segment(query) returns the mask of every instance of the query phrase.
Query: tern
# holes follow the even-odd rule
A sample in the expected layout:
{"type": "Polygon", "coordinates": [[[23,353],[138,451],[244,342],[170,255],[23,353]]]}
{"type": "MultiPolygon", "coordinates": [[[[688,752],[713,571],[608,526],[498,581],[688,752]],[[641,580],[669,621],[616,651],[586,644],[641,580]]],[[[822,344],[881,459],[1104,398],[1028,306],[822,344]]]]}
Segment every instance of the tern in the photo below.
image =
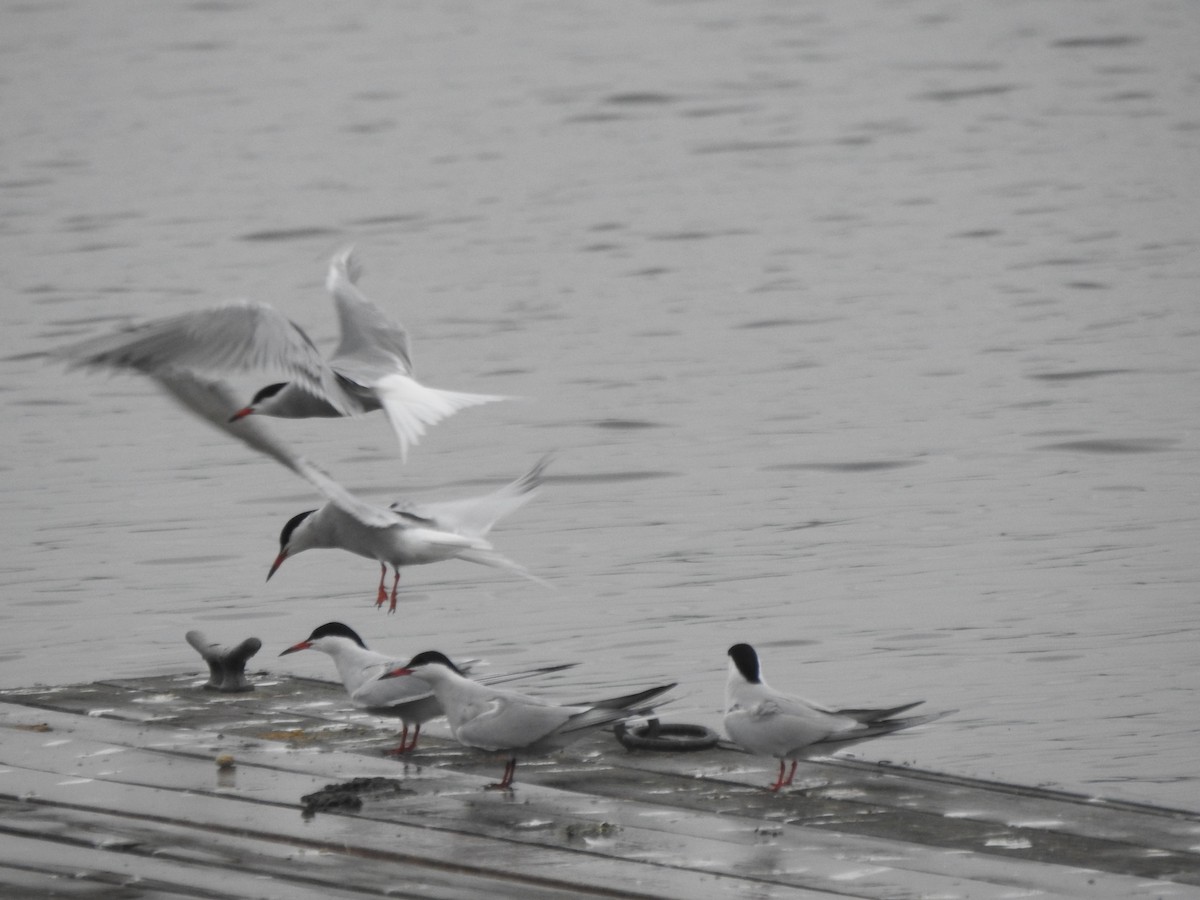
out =
{"type": "Polygon", "coordinates": [[[830,755],[847,746],[939,719],[954,711],[901,718],[896,716],[919,705],[920,701],[889,708],[834,709],[773,690],[763,679],[757,653],[749,644],[739,643],[729,648],[730,663],[726,689],[725,731],[733,741],[752,754],[776,757],[779,761],[779,775],[769,789],[774,792],[792,784],[799,760],[830,755]],[[791,760],[791,767],[785,780],[785,763],[791,760]]]}
{"type": "Polygon", "coordinates": [[[351,247],[333,256],[325,283],[335,302],[341,331],[340,344],[327,362],[303,329],[269,305],[244,300],[147,322],[122,331],[84,341],[63,351],[75,366],[134,370],[150,375],[181,370],[202,376],[235,371],[266,370],[280,372],[292,380],[270,384],[258,391],[248,405],[234,402],[225,413],[235,421],[252,414],[287,418],[340,417],[383,409],[399,441],[402,459],[430,426],[464,408],[506,399],[502,396],[456,392],[427,387],[415,379],[407,332],[361,293],[356,284],[361,268],[351,247]]]}
{"type": "Polygon", "coordinates": [[[394,614],[401,567],[457,559],[505,569],[542,585],[546,583],[494,549],[484,536],[499,519],[513,512],[536,494],[549,458],[544,456],[528,472],[509,484],[486,495],[453,500],[422,503],[398,500],[386,508],[362,504],[371,511],[370,517],[335,498],[318,509],[301,512],[287,521],[280,534],[280,549],[268,573],[268,581],[286,560],[308,549],[339,549],[378,561],[382,570],[375,604],[378,608],[390,597],[389,611],[394,614]],[[394,572],[390,595],[384,585],[389,564],[394,572]]]}
{"type": "MultiPolygon", "coordinates": [[[[319,651],[331,657],[348,696],[355,706],[377,715],[401,719],[402,726],[399,746],[390,752],[394,755],[409,753],[416,748],[423,723],[443,715],[443,711],[428,683],[418,678],[381,680],[382,675],[402,665],[402,659],[370,650],[357,632],[342,622],[327,622],[313,630],[309,637],[283,650],[280,656],[311,649],[319,651]],[[412,727],[411,741],[407,740],[412,727]]],[[[575,664],[560,664],[527,671],[482,677],[482,682],[492,684],[569,669],[575,664]]]]}
{"type": "Polygon", "coordinates": [[[501,781],[488,787],[494,789],[511,789],[518,757],[547,755],[584,737],[590,732],[626,719],[649,714],[654,708],[649,702],[674,687],[674,683],[655,687],[631,694],[574,705],[556,705],[518,692],[491,687],[472,680],[435,650],[417,654],[406,664],[385,674],[382,678],[415,678],[430,684],[445,712],[454,740],[470,748],[503,753],[509,757],[501,781]]]}
{"type": "MultiPolygon", "coordinates": [[[[488,496],[420,505],[399,501],[386,508],[366,501],[351,493],[319,466],[280,440],[259,416],[231,419],[228,412],[235,400],[232,388],[225,382],[182,367],[142,368],[121,357],[119,349],[110,348],[114,355],[106,364],[144,374],[181,406],[219,430],[270,457],[308,481],[328,502],[325,507],[295,516],[284,526],[279,553],[268,574],[268,580],[288,556],[315,547],[337,547],[379,560],[385,575],[388,562],[395,570],[390,609],[394,613],[400,566],[433,562],[456,557],[509,570],[543,584],[521,566],[498,553],[483,536],[499,518],[515,510],[534,495],[548,459],[541,460],[522,478],[488,496]]],[[[77,365],[100,365],[89,343],[59,349],[55,354],[77,365]]],[[[386,599],[382,574],[377,606],[386,599]]]]}

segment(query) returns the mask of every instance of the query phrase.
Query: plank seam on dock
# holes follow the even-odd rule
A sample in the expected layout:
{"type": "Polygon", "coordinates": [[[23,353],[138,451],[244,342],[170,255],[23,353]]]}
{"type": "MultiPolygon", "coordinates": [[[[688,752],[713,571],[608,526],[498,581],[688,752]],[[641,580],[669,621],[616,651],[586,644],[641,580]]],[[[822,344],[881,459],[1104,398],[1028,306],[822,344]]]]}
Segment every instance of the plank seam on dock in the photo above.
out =
{"type": "MultiPolygon", "coordinates": [[[[660,895],[609,889],[587,884],[459,863],[452,863],[407,854],[289,836],[285,839],[273,834],[248,828],[237,829],[212,823],[201,823],[159,815],[108,810],[97,807],[38,798],[22,798],[0,792],[0,800],[52,808],[58,808],[155,824],[189,828],[236,837],[248,837],[258,840],[346,856],[415,866],[455,874],[468,874],[474,876],[600,897],[619,898],[623,900],[661,900],[660,895]]],[[[402,828],[413,827],[458,834],[463,832],[447,828],[431,827],[387,820],[391,824],[402,828]]],[[[648,860],[629,860],[628,862],[668,869],[680,868],[648,860]]],[[[43,836],[44,840],[81,846],[89,845],[56,836],[43,836]]],[[[286,804],[251,799],[249,801],[282,809],[298,809],[286,804]]],[[[140,856],[129,847],[119,846],[104,849],[111,852],[140,856]]],[[[305,878],[294,879],[318,887],[327,887],[329,882],[305,878]]],[[[751,877],[738,878],[773,885],[779,883],[751,877]]],[[[23,834],[0,825],[0,834],[23,834]]],[[[561,851],[594,855],[574,848],[564,847],[561,851]]],[[[347,815],[342,813],[322,813],[322,815],[347,815]]],[[[355,889],[348,885],[340,885],[342,889],[355,889]]],[[[196,860],[187,860],[191,864],[197,864],[196,860]]]]}

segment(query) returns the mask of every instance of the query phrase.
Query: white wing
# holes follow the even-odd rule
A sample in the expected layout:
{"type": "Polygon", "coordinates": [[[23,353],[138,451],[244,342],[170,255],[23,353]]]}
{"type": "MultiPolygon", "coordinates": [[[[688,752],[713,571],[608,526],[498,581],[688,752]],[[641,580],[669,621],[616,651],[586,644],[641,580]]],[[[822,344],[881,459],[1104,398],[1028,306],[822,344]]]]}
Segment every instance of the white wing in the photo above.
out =
{"type": "Polygon", "coordinates": [[[501,396],[457,392],[428,387],[415,380],[406,329],[383,314],[379,307],[361,293],[355,283],[361,270],[352,248],[347,248],[332,259],[326,284],[335,301],[342,334],[341,341],[330,363],[340,375],[375,391],[401,446],[402,458],[406,459],[408,445],[416,443],[428,428],[464,408],[507,399],[501,396]]]}
{"type": "Polygon", "coordinates": [[[533,497],[543,480],[544,471],[551,458],[547,456],[541,459],[527,472],[518,479],[487,495],[455,500],[420,503],[400,500],[390,505],[392,510],[432,521],[441,528],[472,536],[481,536],[487,533],[499,519],[513,512],[533,497]]]}
{"type": "MultiPolygon", "coordinates": [[[[113,334],[93,338],[59,350],[55,355],[68,361],[74,367],[128,369],[150,375],[181,370],[208,373],[231,371],[268,370],[284,374],[302,389],[326,401],[344,415],[361,411],[337,384],[336,376],[304,331],[269,305],[241,301],[147,322],[113,334]]],[[[232,414],[241,404],[235,399],[226,415],[232,414]]]]}
{"type": "Polygon", "coordinates": [[[373,369],[378,373],[397,372],[413,374],[407,332],[400,324],[387,318],[377,305],[365,297],[355,284],[362,269],[351,248],[346,248],[333,258],[327,275],[326,288],[333,295],[341,330],[341,340],[333,358],[333,363],[358,380],[354,370],[362,370],[365,378],[373,369]]]}
{"type": "Polygon", "coordinates": [[[168,371],[150,374],[154,381],[171,397],[189,411],[255,450],[274,459],[306,480],[338,508],[365,524],[374,527],[390,527],[401,521],[395,513],[357,498],[318,466],[295,452],[275,436],[258,417],[248,416],[233,422],[229,422],[229,409],[234,396],[231,388],[223,382],[204,378],[190,371],[168,371]]]}

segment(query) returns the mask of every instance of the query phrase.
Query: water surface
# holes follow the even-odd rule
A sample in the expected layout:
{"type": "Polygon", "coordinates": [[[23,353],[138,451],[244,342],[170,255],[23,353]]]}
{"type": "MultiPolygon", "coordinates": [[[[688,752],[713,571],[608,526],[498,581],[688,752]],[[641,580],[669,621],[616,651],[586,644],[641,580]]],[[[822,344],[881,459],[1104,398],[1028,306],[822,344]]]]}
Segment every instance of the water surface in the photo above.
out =
{"type": "Polygon", "coordinates": [[[230,642],[254,633],[266,643],[256,663],[329,677],[326,659],[273,655],[334,617],[399,655],[432,647],[509,666],[580,660],[553,691],[680,680],[677,719],[719,724],[727,645],[758,644],[771,682],[835,704],[926,702],[961,712],[925,730],[860,748],[863,757],[1200,809],[1197,770],[1200,351],[1200,113],[1194,15],[1186,4],[1023,0],[958,8],[930,2],[545,4],[227,3],[64,3],[5,3],[2,48],[3,450],[0,687],[159,673],[199,664],[182,636],[193,627],[230,642]],[[277,429],[352,488],[375,499],[472,493],[516,476],[547,450],[558,454],[545,493],[493,533],[496,545],[555,585],[553,591],[462,562],[408,570],[397,616],[374,611],[372,563],[336,552],[302,554],[264,583],[283,521],[315,503],[307,484],[185,416],[138,379],[63,372],[38,356],[52,346],[132,321],[246,296],[276,304],[330,348],[337,329],[322,283],[328,255],[353,241],[367,266],[361,286],[409,326],[421,378],[434,385],[529,398],[467,411],[433,430],[402,467],[382,419],[277,423],[277,429]]]}

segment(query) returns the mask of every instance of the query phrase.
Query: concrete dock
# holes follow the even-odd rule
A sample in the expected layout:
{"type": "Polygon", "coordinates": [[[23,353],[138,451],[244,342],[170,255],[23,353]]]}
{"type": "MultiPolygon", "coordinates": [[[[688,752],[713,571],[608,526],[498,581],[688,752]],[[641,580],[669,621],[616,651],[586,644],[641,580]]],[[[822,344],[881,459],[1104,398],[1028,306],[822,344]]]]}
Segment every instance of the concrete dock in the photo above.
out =
{"type": "Polygon", "coordinates": [[[853,760],[802,763],[794,791],[766,792],[776,765],[724,745],[697,753],[630,751],[605,733],[548,760],[521,763],[514,792],[485,790],[499,775],[503,760],[466,750],[433,732],[404,760],[385,755],[395,743],[394,723],[354,710],[338,684],[258,672],[251,692],[224,694],[203,690],[207,675],[197,674],[0,691],[0,896],[7,898],[202,898],[206,900],[354,898],[888,898],[1200,898],[1200,814],[853,760]]]}

